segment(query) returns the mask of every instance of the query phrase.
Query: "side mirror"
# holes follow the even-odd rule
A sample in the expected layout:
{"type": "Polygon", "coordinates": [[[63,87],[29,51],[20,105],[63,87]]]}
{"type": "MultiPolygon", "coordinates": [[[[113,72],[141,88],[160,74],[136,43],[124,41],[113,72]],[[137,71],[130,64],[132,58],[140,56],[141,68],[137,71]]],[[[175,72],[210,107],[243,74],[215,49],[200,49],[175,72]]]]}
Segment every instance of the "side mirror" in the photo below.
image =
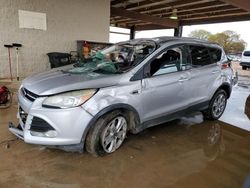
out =
{"type": "Polygon", "coordinates": [[[135,81],[144,79],[143,78],[144,68],[143,67],[133,75],[130,79],[130,81],[135,81]]]}

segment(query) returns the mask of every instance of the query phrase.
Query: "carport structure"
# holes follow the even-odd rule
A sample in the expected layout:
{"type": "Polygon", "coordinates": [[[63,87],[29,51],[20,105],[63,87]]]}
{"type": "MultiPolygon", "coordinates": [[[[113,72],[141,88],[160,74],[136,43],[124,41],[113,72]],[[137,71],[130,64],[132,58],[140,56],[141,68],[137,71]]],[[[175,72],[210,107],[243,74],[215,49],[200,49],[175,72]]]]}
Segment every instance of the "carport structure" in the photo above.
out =
{"type": "Polygon", "coordinates": [[[250,20],[250,4],[249,0],[111,0],[111,9],[110,24],[117,27],[128,28],[130,29],[130,38],[133,39],[135,35],[135,31],[147,30],[162,29],[166,29],[175,28],[174,36],[182,36],[182,27],[186,25],[193,25],[202,24],[217,23],[228,22],[241,21],[245,21],[250,20]],[[170,18],[172,15],[172,19],[170,18]]]}

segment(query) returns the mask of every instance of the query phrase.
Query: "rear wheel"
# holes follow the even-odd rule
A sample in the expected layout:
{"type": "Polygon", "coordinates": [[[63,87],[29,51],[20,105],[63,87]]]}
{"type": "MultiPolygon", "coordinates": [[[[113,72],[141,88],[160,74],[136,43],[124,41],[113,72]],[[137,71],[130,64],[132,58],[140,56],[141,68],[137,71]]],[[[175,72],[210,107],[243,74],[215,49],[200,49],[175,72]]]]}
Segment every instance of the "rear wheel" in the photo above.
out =
{"type": "Polygon", "coordinates": [[[128,128],[128,121],[126,115],[125,115],[119,111],[114,111],[100,118],[99,119],[90,130],[87,136],[86,141],[86,150],[90,153],[96,156],[101,156],[107,154],[113,153],[115,151],[121,146],[125,139],[128,128]]]}
{"type": "Polygon", "coordinates": [[[214,95],[210,102],[209,106],[207,110],[203,111],[204,117],[211,120],[215,120],[219,119],[222,115],[226,107],[227,101],[227,95],[225,91],[223,90],[218,90],[214,95]]]}

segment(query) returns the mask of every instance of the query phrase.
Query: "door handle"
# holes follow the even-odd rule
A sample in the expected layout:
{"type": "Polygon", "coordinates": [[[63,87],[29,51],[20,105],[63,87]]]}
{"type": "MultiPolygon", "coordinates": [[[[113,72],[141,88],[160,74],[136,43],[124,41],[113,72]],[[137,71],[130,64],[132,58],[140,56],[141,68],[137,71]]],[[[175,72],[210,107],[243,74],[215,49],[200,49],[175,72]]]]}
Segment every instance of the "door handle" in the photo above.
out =
{"type": "Polygon", "coordinates": [[[135,91],[130,92],[130,94],[135,95],[139,94],[141,92],[138,90],[133,90],[135,91]]]}

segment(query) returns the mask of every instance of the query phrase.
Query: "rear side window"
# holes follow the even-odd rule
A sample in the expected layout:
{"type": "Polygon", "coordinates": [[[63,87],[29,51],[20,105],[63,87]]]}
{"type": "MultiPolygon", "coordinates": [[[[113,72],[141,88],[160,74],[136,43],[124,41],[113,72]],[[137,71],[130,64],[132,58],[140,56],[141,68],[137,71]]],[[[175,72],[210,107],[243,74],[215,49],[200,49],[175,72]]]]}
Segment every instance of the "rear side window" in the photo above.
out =
{"type": "Polygon", "coordinates": [[[211,60],[208,49],[206,47],[200,46],[190,46],[190,53],[192,61],[192,66],[194,67],[198,67],[208,65],[212,63],[211,60]]]}
{"type": "Polygon", "coordinates": [[[245,56],[250,56],[250,51],[246,51],[242,54],[245,56]]]}
{"type": "Polygon", "coordinates": [[[217,48],[208,48],[211,56],[212,63],[215,63],[221,60],[222,53],[221,49],[217,48]]]}

